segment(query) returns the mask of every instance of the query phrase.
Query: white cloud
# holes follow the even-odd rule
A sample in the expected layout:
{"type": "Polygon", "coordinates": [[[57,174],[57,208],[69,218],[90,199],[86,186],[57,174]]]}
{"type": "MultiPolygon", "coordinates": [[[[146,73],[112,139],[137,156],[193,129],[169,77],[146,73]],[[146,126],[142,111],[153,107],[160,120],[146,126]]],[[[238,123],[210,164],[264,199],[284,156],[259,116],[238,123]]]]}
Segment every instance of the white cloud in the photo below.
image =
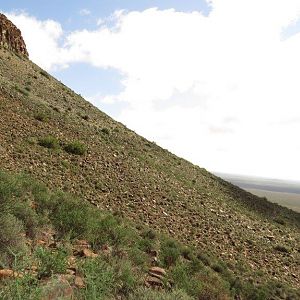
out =
{"type": "Polygon", "coordinates": [[[120,94],[103,96],[103,102],[115,105],[124,102],[129,104],[116,117],[140,133],[177,153],[210,170],[266,176],[297,179],[300,167],[298,156],[300,148],[300,141],[297,137],[300,129],[299,110],[300,91],[298,79],[300,44],[300,33],[282,40],[282,33],[290,24],[294,24],[300,17],[300,2],[296,0],[281,1],[277,0],[211,0],[212,11],[207,17],[198,12],[187,13],[177,12],[172,9],[161,11],[155,8],[139,12],[116,12],[113,17],[114,27],[106,20],[102,21],[98,30],[92,31],[85,30],[74,32],[65,37],[64,49],[58,47],[58,38],[53,38],[56,56],[48,62],[50,66],[81,61],[90,63],[96,67],[118,69],[124,76],[123,84],[124,89],[120,94]]]}
{"type": "Polygon", "coordinates": [[[87,16],[91,14],[91,11],[87,9],[81,9],[79,12],[80,15],[83,16],[87,16]]]}
{"type": "Polygon", "coordinates": [[[55,68],[55,66],[66,67],[67,54],[66,50],[60,47],[59,42],[62,37],[63,39],[63,31],[60,23],[56,22],[52,20],[40,21],[34,17],[30,16],[25,13],[5,13],[8,18],[19,28],[21,29],[23,37],[27,46],[28,51],[31,59],[36,63],[45,69],[48,70],[55,68]]]}

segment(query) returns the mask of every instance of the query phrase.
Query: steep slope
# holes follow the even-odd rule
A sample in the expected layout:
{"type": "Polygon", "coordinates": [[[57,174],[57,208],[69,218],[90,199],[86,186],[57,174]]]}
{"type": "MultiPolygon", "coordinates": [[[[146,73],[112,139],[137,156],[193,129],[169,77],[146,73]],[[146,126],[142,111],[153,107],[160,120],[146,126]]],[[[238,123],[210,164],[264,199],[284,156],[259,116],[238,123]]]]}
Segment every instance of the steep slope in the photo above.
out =
{"type": "Polygon", "coordinates": [[[287,283],[295,288],[300,288],[300,215],[290,210],[268,202],[242,190],[174,155],[139,136],[103,113],[24,57],[16,55],[12,52],[0,49],[0,169],[29,173],[50,187],[73,193],[100,208],[114,211],[128,218],[147,225],[156,230],[170,234],[185,244],[193,245],[198,249],[208,251],[228,262],[231,269],[238,275],[248,279],[254,283],[263,283],[271,279],[287,283]],[[69,153],[66,145],[78,140],[86,149],[81,155],[69,153]],[[44,143],[46,137],[50,143],[44,143]]]}

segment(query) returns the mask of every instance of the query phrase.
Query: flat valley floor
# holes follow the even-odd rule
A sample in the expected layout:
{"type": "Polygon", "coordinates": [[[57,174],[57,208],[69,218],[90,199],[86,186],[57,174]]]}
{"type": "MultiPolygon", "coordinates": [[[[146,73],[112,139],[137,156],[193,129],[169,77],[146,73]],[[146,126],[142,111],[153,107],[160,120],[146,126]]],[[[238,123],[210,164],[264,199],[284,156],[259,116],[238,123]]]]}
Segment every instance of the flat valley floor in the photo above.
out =
{"type": "Polygon", "coordinates": [[[266,197],[270,201],[289,208],[297,212],[300,212],[300,182],[294,181],[289,181],[272,179],[253,177],[243,176],[237,175],[219,174],[217,175],[221,177],[235,185],[236,185],[256,195],[262,197],[266,197]]]}

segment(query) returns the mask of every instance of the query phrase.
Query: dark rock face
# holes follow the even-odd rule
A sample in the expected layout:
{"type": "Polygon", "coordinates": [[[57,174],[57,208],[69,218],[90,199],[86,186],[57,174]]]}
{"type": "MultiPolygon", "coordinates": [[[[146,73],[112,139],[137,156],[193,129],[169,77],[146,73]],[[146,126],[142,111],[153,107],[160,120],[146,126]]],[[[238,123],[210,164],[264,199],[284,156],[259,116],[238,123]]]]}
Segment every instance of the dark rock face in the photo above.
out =
{"type": "Polygon", "coordinates": [[[6,16],[2,14],[0,14],[0,48],[4,48],[12,51],[23,56],[28,57],[28,53],[26,47],[26,45],[24,41],[20,30],[9,20],[8,20],[6,16]]]}

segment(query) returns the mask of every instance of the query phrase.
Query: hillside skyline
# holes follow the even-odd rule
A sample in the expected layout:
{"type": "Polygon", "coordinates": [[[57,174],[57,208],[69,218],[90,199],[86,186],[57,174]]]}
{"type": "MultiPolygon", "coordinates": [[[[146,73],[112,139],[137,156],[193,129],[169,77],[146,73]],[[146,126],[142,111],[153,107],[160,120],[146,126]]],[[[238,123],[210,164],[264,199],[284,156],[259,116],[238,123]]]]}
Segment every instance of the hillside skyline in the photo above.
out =
{"type": "Polygon", "coordinates": [[[267,1],[257,9],[257,1],[247,1],[240,5],[238,1],[215,1],[190,1],[185,4],[174,1],[139,1],[130,1],[125,5],[118,1],[104,2],[86,1],[83,6],[80,1],[60,6],[59,13],[54,8],[59,4],[55,3],[42,8],[37,1],[28,1],[26,5],[11,1],[0,8],[22,31],[32,60],[41,66],[99,108],[138,133],[175,153],[213,172],[217,172],[283,179],[298,180],[300,142],[295,137],[300,128],[300,120],[297,114],[299,107],[297,101],[299,94],[296,77],[298,68],[297,55],[300,46],[299,29],[299,18],[300,4],[287,0],[283,6],[267,1]]]}
{"type": "MultiPolygon", "coordinates": [[[[0,239],[1,277],[0,299],[38,299],[42,298],[115,299],[206,299],[299,299],[299,238],[300,216],[295,197],[287,196],[284,207],[241,188],[176,155],[139,135],[101,111],[29,59],[21,30],[4,15],[0,14],[0,104],[1,115],[0,138],[0,195],[2,207],[0,239]]],[[[266,180],[264,184],[271,192],[275,203],[280,195],[276,194],[278,181],[266,180]]],[[[298,193],[300,188],[289,183],[286,191],[298,193]]],[[[251,187],[259,188],[255,179],[251,187]]]]}

